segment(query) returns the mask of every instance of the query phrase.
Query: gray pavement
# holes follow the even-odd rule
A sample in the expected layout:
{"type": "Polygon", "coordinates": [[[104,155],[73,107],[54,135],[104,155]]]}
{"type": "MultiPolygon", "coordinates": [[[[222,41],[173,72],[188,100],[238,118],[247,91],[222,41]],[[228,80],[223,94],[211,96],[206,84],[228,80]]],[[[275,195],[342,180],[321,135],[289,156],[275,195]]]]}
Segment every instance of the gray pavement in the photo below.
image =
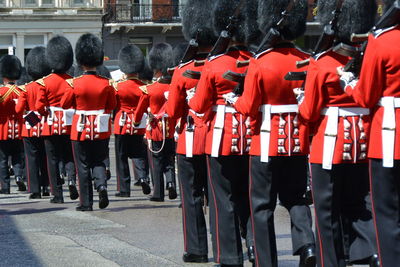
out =
{"type": "MultiPolygon", "coordinates": [[[[186,264],[182,262],[181,257],[183,253],[183,241],[181,225],[181,211],[178,200],[155,203],[149,202],[141,192],[140,188],[134,188],[133,197],[126,199],[117,199],[113,197],[116,186],[113,181],[109,186],[111,199],[110,206],[104,210],[99,210],[97,206],[97,196],[95,196],[95,212],[76,212],[74,209],[78,202],[68,200],[68,192],[64,193],[66,204],[49,204],[49,198],[32,201],[28,200],[28,194],[16,193],[16,187],[12,187],[12,194],[8,196],[0,195],[0,266],[168,266],[213,266],[213,264],[186,264]]],[[[298,259],[291,256],[291,248],[289,224],[289,219],[286,210],[278,207],[275,218],[279,250],[280,267],[290,267],[297,266],[298,259]]],[[[209,255],[211,261],[212,254],[210,250],[209,255]]]]}
{"type": "MultiPolygon", "coordinates": [[[[103,210],[98,209],[98,198],[95,192],[94,212],[78,212],[74,210],[79,201],[71,201],[65,189],[64,194],[65,204],[49,204],[49,197],[33,201],[28,199],[28,193],[17,193],[14,179],[10,195],[0,195],[0,266],[82,266],[111,267],[115,266],[154,267],[162,266],[169,267],[187,266],[200,267],[213,266],[212,260],[211,243],[209,238],[209,264],[185,264],[181,259],[183,252],[183,241],[180,200],[167,200],[163,203],[156,203],[148,201],[148,196],[143,195],[140,187],[133,187],[132,198],[115,198],[116,182],[114,175],[108,185],[110,200],[110,206],[103,210]]],[[[291,256],[290,221],[286,210],[278,206],[275,215],[275,221],[279,259],[279,267],[293,267],[298,266],[298,257],[291,256]]],[[[111,167],[112,174],[115,174],[114,166],[115,160],[113,143],[111,139],[110,145],[111,167]]],[[[246,261],[245,267],[252,266],[246,261]]]]}

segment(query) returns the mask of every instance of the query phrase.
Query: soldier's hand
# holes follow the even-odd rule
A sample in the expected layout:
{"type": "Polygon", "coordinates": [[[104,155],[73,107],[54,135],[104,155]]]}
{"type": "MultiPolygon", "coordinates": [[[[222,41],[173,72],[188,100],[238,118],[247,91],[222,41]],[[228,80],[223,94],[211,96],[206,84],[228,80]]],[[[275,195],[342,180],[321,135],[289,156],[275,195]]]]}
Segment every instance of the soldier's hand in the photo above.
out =
{"type": "Polygon", "coordinates": [[[304,94],[305,96],[304,89],[302,88],[294,88],[293,91],[295,95],[297,101],[299,105],[304,101],[304,94]]]}
{"type": "Polygon", "coordinates": [[[225,94],[222,96],[225,100],[226,103],[232,105],[234,105],[238,99],[238,97],[235,93],[231,92],[226,94],[225,94]]]}

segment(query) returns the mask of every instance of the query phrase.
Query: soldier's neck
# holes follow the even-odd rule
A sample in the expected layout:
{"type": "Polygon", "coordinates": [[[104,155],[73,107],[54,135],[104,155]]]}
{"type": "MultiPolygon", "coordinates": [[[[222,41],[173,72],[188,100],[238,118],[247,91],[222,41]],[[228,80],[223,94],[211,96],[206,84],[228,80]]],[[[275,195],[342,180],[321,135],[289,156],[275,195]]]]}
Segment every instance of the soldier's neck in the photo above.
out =
{"type": "Polygon", "coordinates": [[[84,65],[81,66],[83,71],[85,72],[96,71],[96,67],[91,67],[83,66],[84,65]]]}
{"type": "Polygon", "coordinates": [[[11,80],[5,77],[3,77],[3,83],[6,84],[15,84],[15,80],[11,80]]]}

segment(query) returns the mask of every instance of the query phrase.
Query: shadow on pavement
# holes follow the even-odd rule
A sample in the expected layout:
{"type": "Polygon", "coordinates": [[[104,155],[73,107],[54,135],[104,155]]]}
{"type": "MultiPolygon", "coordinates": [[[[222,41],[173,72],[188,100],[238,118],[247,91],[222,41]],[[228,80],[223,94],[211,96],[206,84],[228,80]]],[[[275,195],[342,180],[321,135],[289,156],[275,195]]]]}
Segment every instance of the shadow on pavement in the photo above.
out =
{"type": "Polygon", "coordinates": [[[42,213],[58,211],[67,209],[67,207],[62,207],[64,208],[58,207],[60,208],[54,208],[36,209],[22,209],[10,211],[0,210],[0,215],[6,216],[6,217],[14,215],[25,215],[42,213]]]}
{"type": "Polygon", "coordinates": [[[108,208],[107,210],[110,212],[118,212],[126,210],[135,210],[152,209],[156,209],[173,208],[178,208],[178,205],[162,205],[158,206],[154,205],[143,205],[141,206],[136,206],[124,207],[108,208]]]}
{"type": "MultiPolygon", "coordinates": [[[[18,226],[13,218],[9,216],[0,216],[0,252],[1,266],[43,266],[43,264],[40,260],[35,254],[30,245],[25,239],[18,228],[18,226]]],[[[6,214],[11,215],[4,210],[0,210],[0,215],[6,214]]]]}

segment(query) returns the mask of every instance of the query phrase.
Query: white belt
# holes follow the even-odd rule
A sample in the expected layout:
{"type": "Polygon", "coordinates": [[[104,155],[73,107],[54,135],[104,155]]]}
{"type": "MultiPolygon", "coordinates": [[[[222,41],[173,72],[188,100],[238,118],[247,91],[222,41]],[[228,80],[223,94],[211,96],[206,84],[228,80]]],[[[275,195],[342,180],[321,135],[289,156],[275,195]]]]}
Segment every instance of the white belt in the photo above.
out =
{"type": "Polygon", "coordinates": [[[48,125],[52,125],[53,123],[54,116],[54,112],[63,112],[63,126],[68,126],[72,125],[72,119],[75,112],[75,110],[73,109],[64,109],[60,107],[57,107],[51,106],[47,108],[50,110],[50,116],[47,117],[47,121],[48,125]]]}
{"type": "Polygon", "coordinates": [[[78,115],[83,115],[87,116],[96,115],[100,115],[104,113],[106,111],[103,109],[99,110],[77,110],[74,112],[78,115]]]}
{"type": "Polygon", "coordinates": [[[396,132],[396,115],[395,109],[400,107],[400,98],[390,97],[382,97],[378,104],[384,108],[384,111],[382,123],[382,145],[383,163],[383,167],[392,168],[394,167],[395,138],[396,132]]]}
{"type": "Polygon", "coordinates": [[[211,155],[213,157],[218,157],[219,155],[219,150],[223,132],[225,119],[225,113],[231,113],[233,114],[238,112],[231,106],[219,105],[215,105],[217,106],[213,106],[212,110],[216,112],[216,118],[213,130],[212,148],[211,155]]]}
{"type": "Polygon", "coordinates": [[[333,159],[336,142],[338,131],[338,118],[341,117],[354,116],[369,115],[370,113],[369,109],[363,108],[354,107],[346,108],[333,107],[324,108],[321,112],[321,115],[329,116],[327,122],[324,135],[323,158],[323,169],[331,170],[332,168],[333,159]]]}
{"type": "Polygon", "coordinates": [[[189,110],[189,111],[198,117],[204,117],[205,114],[196,113],[194,110],[190,109],[189,110]]]}
{"type": "Polygon", "coordinates": [[[261,162],[269,162],[269,149],[270,145],[271,125],[271,114],[288,113],[298,113],[298,105],[275,105],[265,104],[260,107],[260,112],[262,112],[262,122],[260,130],[260,154],[261,162]]]}

